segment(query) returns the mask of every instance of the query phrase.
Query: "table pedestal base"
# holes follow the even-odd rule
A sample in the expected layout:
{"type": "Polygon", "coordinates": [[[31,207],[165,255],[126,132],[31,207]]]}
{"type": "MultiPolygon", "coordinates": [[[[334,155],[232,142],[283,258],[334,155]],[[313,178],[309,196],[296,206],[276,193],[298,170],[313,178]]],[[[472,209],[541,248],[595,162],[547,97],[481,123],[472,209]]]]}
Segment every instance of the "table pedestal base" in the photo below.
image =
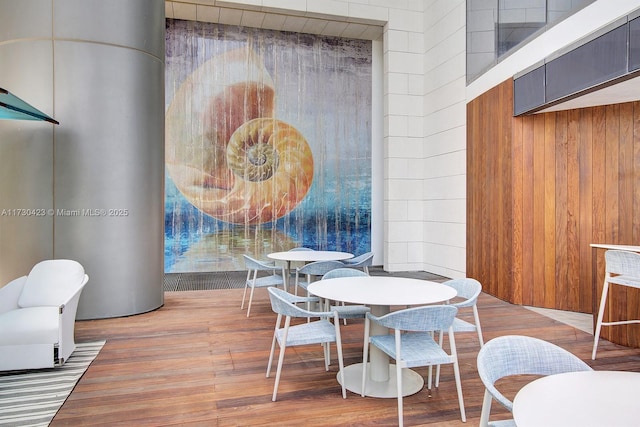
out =
{"type": "MultiPolygon", "coordinates": [[[[396,366],[393,364],[389,364],[389,380],[384,382],[368,379],[366,385],[365,396],[381,398],[397,398],[397,385],[396,366]]],[[[344,368],[345,388],[354,393],[361,395],[362,385],[362,363],[356,363],[348,366],[344,368]]],[[[422,389],[424,385],[424,380],[421,375],[416,372],[409,369],[403,369],[402,374],[402,380],[403,396],[408,396],[416,393],[422,389]]],[[[339,373],[336,378],[341,385],[341,377],[339,373]]],[[[370,367],[367,368],[368,372],[370,372],[370,367]]]]}

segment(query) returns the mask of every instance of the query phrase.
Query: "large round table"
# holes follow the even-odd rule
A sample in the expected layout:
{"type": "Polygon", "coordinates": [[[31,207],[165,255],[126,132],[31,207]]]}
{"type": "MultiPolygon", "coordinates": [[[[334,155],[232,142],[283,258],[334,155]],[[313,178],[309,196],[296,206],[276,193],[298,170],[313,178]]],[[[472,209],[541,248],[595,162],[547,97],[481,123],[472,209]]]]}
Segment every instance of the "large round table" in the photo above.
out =
{"type": "MultiPolygon", "coordinates": [[[[381,276],[368,276],[364,277],[349,277],[320,280],[311,284],[308,289],[310,293],[319,297],[348,303],[363,304],[370,306],[372,314],[379,316],[389,313],[391,306],[423,305],[443,302],[454,298],[457,293],[453,288],[439,283],[416,279],[381,276]]],[[[397,397],[396,367],[391,363],[388,356],[373,345],[370,352],[369,378],[363,395],[374,397],[389,398],[397,397]]],[[[362,394],[362,362],[344,368],[345,387],[354,393],[362,394]]],[[[420,374],[409,369],[404,369],[402,378],[403,396],[411,395],[421,390],[425,382],[420,374]]],[[[371,328],[371,335],[380,335],[388,333],[388,329],[372,321],[371,328]]]]}
{"type": "Polygon", "coordinates": [[[523,387],[516,395],[513,406],[513,416],[518,427],[601,427],[605,426],[626,427],[634,427],[640,425],[640,407],[636,394],[640,388],[640,373],[619,371],[582,371],[545,376],[535,380],[523,387]]]}

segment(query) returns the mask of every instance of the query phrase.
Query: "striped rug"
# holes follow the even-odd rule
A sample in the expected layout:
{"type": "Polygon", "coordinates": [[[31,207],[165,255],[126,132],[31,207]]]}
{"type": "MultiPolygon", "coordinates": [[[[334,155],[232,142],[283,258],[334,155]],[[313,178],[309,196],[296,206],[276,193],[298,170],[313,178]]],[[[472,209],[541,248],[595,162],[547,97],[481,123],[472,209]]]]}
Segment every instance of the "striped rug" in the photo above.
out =
{"type": "Polygon", "coordinates": [[[105,341],[85,343],[76,343],[76,349],[63,366],[54,368],[5,372],[0,372],[0,426],[48,426],[55,415],[70,394],[80,378],[95,358],[104,345],[105,341]]]}

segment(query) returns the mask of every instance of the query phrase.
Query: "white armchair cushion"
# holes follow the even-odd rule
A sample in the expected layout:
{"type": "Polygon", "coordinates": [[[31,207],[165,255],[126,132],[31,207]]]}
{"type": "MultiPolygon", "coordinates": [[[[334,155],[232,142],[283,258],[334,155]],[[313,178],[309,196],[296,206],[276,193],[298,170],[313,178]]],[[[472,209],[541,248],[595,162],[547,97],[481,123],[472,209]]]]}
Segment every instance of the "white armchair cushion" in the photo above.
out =
{"type": "Polygon", "coordinates": [[[39,263],[34,266],[28,276],[21,295],[18,301],[18,305],[23,308],[27,307],[46,306],[59,306],[66,303],[69,297],[75,293],[75,291],[83,281],[85,274],[84,269],[80,263],[72,260],[47,260],[39,263]],[[71,294],[64,291],[65,289],[72,290],[71,294]]]}
{"type": "Polygon", "coordinates": [[[26,276],[23,276],[13,280],[0,289],[0,314],[4,313],[8,311],[18,309],[18,300],[22,291],[24,284],[26,281],[26,276]]]}
{"type": "Polygon", "coordinates": [[[60,331],[59,324],[59,309],[56,307],[32,307],[24,309],[10,311],[5,313],[0,316],[0,345],[25,345],[37,343],[44,344],[57,344],[60,339],[59,335],[60,331]]]}

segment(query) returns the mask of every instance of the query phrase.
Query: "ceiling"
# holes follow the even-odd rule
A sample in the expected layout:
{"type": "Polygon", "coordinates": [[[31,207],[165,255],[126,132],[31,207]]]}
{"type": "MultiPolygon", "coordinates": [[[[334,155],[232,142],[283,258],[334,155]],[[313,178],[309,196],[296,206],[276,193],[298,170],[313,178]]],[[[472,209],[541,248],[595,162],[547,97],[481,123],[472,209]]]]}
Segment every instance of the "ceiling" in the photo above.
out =
{"type": "MultiPolygon", "coordinates": [[[[243,5],[242,9],[232,7],[214,6],[206,4],[186,3],[178,1],[165,1],[165,13],[167,18],[235,25],[272,30],[304,33],[347,38],[374,40],[382,40],[384,21],[369,20],[331,15],[325,15],[309,12],[269,8],[258,6],[243,5]]],[[[206,3],[225,4],[223,1],[199,0],[199,3],[206,3]]]]}
{"type": "Polygon", "coordinates": [[[543,113],[547,112],[589,107],[613,104],[636,101],[640,100],[640,77],[635,77],[591,92],[554,105],[536,112],[543,113]]]}

